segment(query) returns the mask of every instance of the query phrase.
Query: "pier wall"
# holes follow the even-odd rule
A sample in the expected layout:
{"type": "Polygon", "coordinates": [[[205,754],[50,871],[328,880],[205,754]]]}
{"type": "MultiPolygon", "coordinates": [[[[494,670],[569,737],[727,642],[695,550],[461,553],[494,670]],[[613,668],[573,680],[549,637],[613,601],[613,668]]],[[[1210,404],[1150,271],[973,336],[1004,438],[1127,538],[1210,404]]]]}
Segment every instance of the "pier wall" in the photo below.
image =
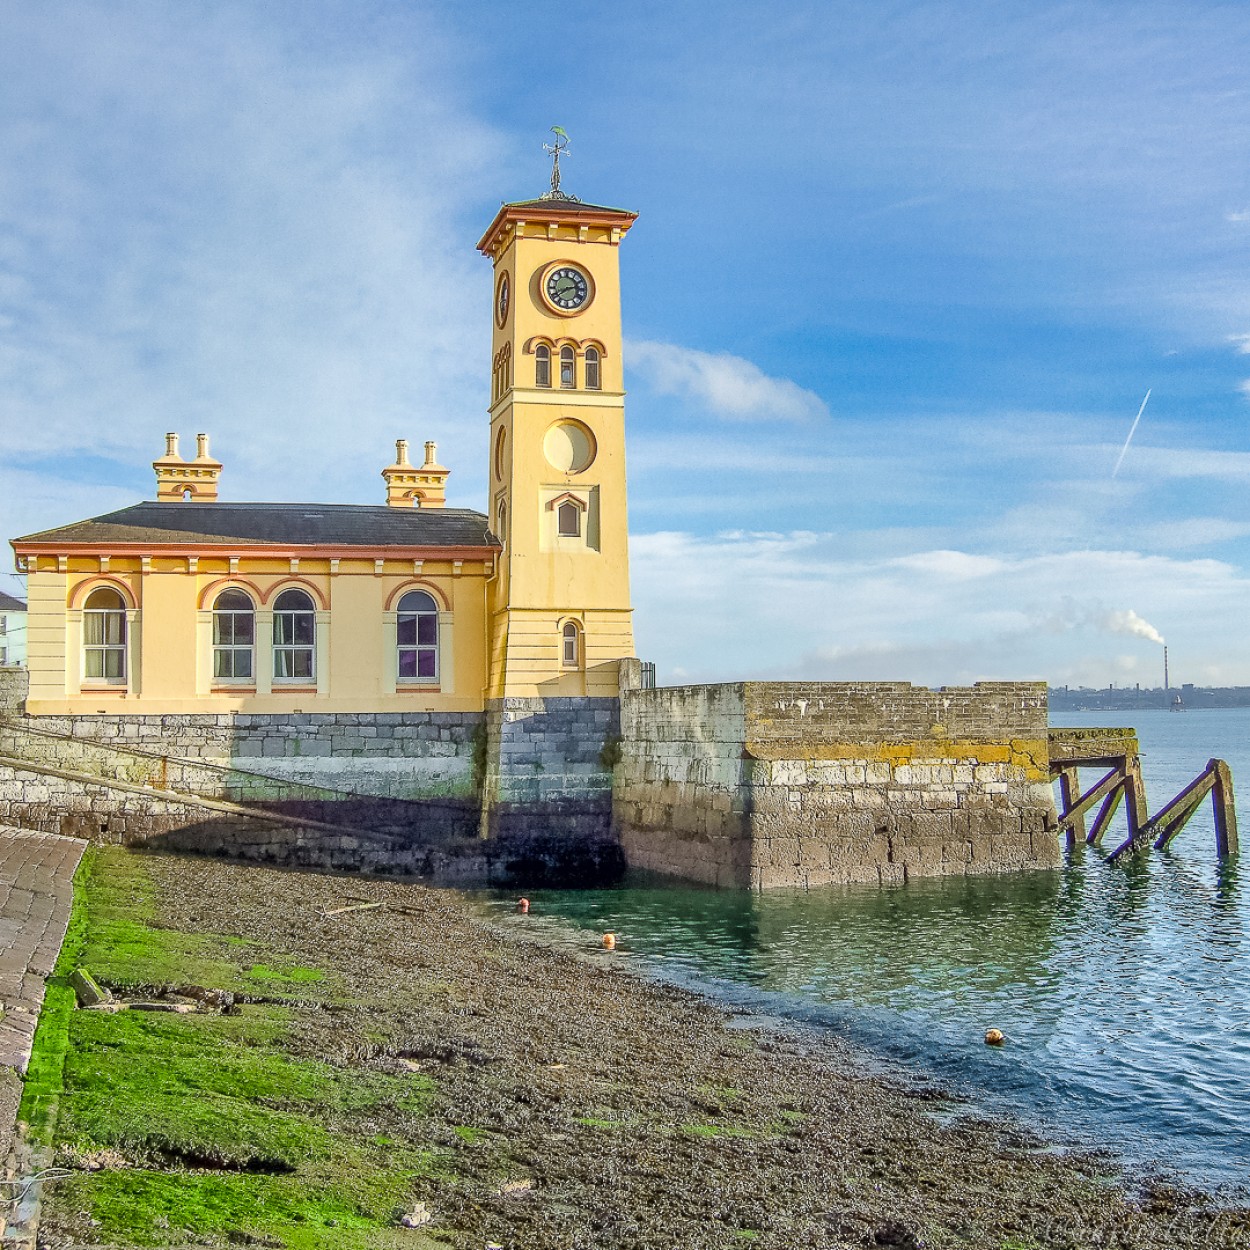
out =
{"type": "Polygon", "coordinates": [[[738,683],[622,692],[622,757],[616,771],[613,807],[628,863],[718,885],[768,888],[858,881],[899,882],[910,876],[994,873],[1057,865],[1060,852],[1048,772],[1045,683],[979,683],[972,687],[931,690],[904,683],[738,683]]]}

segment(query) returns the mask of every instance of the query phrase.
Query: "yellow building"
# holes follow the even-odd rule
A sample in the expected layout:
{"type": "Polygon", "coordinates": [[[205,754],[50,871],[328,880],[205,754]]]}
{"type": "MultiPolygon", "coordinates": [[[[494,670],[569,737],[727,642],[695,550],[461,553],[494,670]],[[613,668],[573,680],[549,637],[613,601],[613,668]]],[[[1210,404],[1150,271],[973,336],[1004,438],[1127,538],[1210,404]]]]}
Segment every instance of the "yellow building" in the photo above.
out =
{"type": "Polygon", "coordinates": [[[383,470],[387,502],[378,506],[223,502],[217,497],[222,468],[200,434],[195,458],[183,459],[173,433],[156,462],[156,500],[14,540],[17,567],[29,578],[28,716],[480,712],[494,699],[616,697],[618,661],[633,654],[629,591],[618,251],[635,214],[581,203],[557,192],[545,198],[503,205],[478,246],[494,262],[489,512],[445,508],[447,469],[437,464],[432,442],[421,465],[411,464],[401,439],[395,462],[383,470]]]}

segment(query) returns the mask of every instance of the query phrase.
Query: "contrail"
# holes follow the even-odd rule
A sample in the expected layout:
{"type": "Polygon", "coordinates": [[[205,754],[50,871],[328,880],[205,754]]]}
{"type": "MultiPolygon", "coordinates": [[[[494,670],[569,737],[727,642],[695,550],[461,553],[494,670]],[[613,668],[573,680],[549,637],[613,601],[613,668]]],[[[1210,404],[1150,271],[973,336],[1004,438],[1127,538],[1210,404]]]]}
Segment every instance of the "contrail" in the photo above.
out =
{"type": "Polygon", "coordinates": [[[1114,480],[1117,475],[1134,434],[1151,394],[1152,388],[1147,391],[1118,458],[1111,476],[1114,480]]]}

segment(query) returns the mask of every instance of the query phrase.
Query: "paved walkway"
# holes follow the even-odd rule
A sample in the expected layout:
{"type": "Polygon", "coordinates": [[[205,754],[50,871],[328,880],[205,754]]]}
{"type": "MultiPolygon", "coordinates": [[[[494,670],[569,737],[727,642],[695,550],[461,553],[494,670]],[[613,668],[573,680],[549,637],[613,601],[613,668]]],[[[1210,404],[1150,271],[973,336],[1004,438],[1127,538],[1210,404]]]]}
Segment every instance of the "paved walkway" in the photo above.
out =
{"type": "Polygon", "coordinates": [[[72,879],[87,843],[76,839],[0,826],[0,1005],[4,1013],[0,1023],[0,1065],[24,1073],[30,1057],[34,1033],[43,1001],[45,979],[51,975],[64,939],[72,904],[72,879]]]}

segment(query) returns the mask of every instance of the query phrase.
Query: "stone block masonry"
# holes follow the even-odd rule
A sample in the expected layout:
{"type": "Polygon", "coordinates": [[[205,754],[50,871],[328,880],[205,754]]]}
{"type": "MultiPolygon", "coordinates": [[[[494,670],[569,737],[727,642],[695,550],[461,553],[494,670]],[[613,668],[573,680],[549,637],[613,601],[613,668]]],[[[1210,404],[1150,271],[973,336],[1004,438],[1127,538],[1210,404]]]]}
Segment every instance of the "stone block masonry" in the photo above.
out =
{"type": "Polygon", "coordinates": [[[792,887],[855,881],[898,882],[910,876],[991,873],[1058,865],[1060,852],[1048,774],[1046,693],[1044,683],[988,683],[933,691],[903,683],[742,683],[624,691],[622,697],[622,757],[615,779],[614,806],[628,863],[723,886],[792,887]]]}
{"type": "Polygon", "coordinates": [[[489,702],[487,711],[483,797],[484,831],[491,836],[529,835],[544,831],[568,837],[586,836],[597,839],[612,837],[612,771],[619,751],[620,723],[619,702],[616,698],[586,697],[511,697],[489,702]]]}

